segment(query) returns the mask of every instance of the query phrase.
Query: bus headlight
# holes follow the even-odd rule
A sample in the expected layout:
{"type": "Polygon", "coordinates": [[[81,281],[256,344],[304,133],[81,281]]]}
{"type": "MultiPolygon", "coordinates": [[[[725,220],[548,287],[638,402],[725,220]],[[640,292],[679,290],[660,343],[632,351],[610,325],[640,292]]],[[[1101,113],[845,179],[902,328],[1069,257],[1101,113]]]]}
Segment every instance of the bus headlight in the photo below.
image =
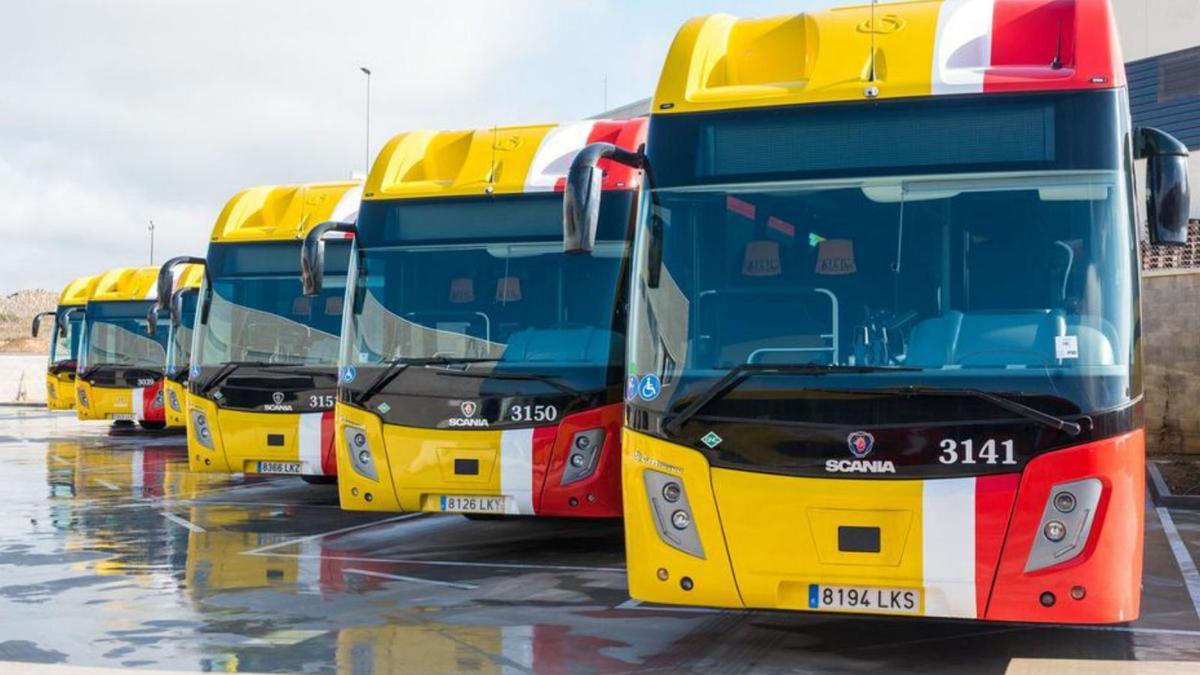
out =
{"type": "Polygon", "coordinates": [[[177,393],[173,389],[168,391],[169,405],[170,403],[171,408],[177,412],[179,412],[181,409],[180,403],[178,399],[177,393]]]}
{"type": "Polygon", "coordinates": [[[646,493],[650,503],[652,516],[655,520],[655,528],[661,540],[668,545],[693,556],[704,559],[705,557],[687,494],[679,478],[654,470],[645,470],[643,475],[646,493]]]}
{"type": "Polygon", "coordinates": [[[85,409],[90,407],[88,396],[85,388],[77,388],[77,396],[80,403],[85,409]]]}
{"type": "Polygon", "coordinates": [[[567,464],[563,472],[559,485],[566,485],[583,480],[591,476],[596,469],[605,440],[605,433],[602,427],[575,432],[567,449],[567,464]]]}
{"type": "Polygon", "coordinates": [[[378,481],[378,475],[366,432],[362,429],[351,426],[345,426],[343,434],[347,447],[351,465],[355,472],[368,479],[374,481],[378,481]]]}
{"type": "Polygon", "coordinates": [[[1060,564],[1078,557],[1084,549],[1095,520],[1095,513],[1104,488],[1099,479],[1091,478],[1054,485],[1046,502],[1036,536],[1024,572],[1031,572],[1060,564]]]}
{"type": "Polygon", "coordinates": [[[212,435],[212,431],[206,416],[201,410],[191,410],[192,428],[198,443],[204,447],[211,450],[214,449],[212,435]]]}

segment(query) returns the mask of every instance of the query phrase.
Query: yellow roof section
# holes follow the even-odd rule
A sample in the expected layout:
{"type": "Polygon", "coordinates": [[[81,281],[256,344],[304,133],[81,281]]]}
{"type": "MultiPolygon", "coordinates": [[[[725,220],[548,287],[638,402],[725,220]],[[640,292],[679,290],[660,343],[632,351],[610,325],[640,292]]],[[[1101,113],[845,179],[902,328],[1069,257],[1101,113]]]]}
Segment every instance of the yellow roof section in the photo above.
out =
{"type": "Polygon", "coordinates": [[[117,268],[99,275],[88,302],[138,301],[155,299],[156,285],[159,267],[155,266],[131,267],[117,268]]]}
{"type": "Polygon", "coordinates": [[[238,193],[226,203],[213,228],[211,240],[215,242],[244,241],[300,240],[313,227],[323,222],[345,218],[354,219],[360,197],[358,180],[340,182],[263,186],[246,189],[238,193]]]}
{"type": "Polygon", "coordinates": [[[916,0],[875,5],[873,18],[871,4],[765,18],[741,19],[724,13],[692,19],[680,29],[668,53],[650,110],[657,114],[833,101],[864,100],[867,87],[877,85],[879,99],[931,94],[931,70],[942,0],[916,0]],[[874,40],[876,82],[871,81],[872,41],[874,40]]]}
{"type": "Polygon", "coordinates": [[[173,288],[176,289],[199,288],[204,278],[204,265],[196,264],[188,264],[176,268],[175,272],[176,276],[173,288]]]}
{"type": "Polygon", "coordinates": [[[68,283],[59,296],[58,306],[80,306],[85,305],[93,290],[99,278],[99,275],[91,275],[75,279],[68,283]]]}
{"type": "Polygon", "coordinates": [[[450,131],[425,130],[402,133],[392,138],[381,150],[373,165],[364,187],[364,199],[418,198],[422,197],[517,193],[523,192],[536,154],[548,132],[559,125],[543,124],[450,131]]]}

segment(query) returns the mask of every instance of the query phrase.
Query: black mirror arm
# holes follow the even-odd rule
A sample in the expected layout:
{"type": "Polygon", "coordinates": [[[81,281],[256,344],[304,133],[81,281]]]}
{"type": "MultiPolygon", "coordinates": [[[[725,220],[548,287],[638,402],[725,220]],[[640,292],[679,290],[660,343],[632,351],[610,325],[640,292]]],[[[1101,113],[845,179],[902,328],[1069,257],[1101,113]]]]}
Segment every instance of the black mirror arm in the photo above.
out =
{"type": "Polygon", "coordinates": [[[324,249],[324,236],[330,231],[356,234],[356,223],[330,221],[316,225],[305,235],[301,248],[300,263],[303,294],[310,297],[321,293],[323,283],[324,249]]]}
{"type": "Polygon", "coordinates": [[[39,334],[40,324],[42,317],[47,316],[56,315],[56,311],[44,311],[34,316],[32,320],[31,331],[32,337],[38,337],[39,334]]]}
{"type": "Polygon", "coordinates": [[[156,300],[153,312],[158,312],[167,310],[172,296],[174,283],[173,268],[183,264],[195,264],[206,265],[206,259],[192,256],[178,256],[164,262],[159,271],[156,288],[156,300]]]}

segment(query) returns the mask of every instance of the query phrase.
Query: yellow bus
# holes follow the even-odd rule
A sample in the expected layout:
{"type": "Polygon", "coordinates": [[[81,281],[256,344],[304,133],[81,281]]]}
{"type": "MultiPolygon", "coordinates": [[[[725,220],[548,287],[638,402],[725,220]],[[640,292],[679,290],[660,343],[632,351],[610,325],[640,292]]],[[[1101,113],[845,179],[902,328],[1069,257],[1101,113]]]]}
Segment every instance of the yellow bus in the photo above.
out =
{"type": "MultiPolygon", "coordinates": [[[[1188,229],[1187,148],[1161,130],[1132,127],[1115,20],[1108,0],[915,0],[754,19],[717,15],[687,21],[671,45],[653,98],[647,150],[632,156],[601,146],[580,154],[586,161],[607,156],[646,169],[654,184],[643,196],[633,262],[628,355],[632,371],[623,450],[626,545],[631,596],[666,604],[1070,623],[1126,623],[1139,615],[1144,497],[1144,452],[1134,159],[1147,159],[1150,243],[1184,244],[1188,229]]],[[[564,195],[567,225],[586,224],[596,211],[595,162],[574,165],[564,195]]]]}
{"type": "MultiPolygon", "coordinates": [[[[565,252],[560,189],[571,160],[587,143],[607,140],[634,150],[645,140],[645,118],[446,131],[418,131],[398,135],[383,148],[369,177],[354,237],[337,409],[339,488],[342,508],[357,510],[454,512],[476,515],[619,517],[621,513],[619,447],[622,412],[625,313],[629,240],[640,174],[615,166],[603,182],[610,198],[586,251],[565,252]]],[[[320,241],[328,226],[311,230],[305,245],[308,290],[323,293],[312,272],[321,270],[320,241]]]]}
{"type": "Polygon", "coordinates": [[[121,425],[131,425],[135,422],[146,429],[162,429],[165,425],[162,385],[163,370],[166,360],[166,332],[151,337],[147,314],[153,307],[158,267],[127,267],[114,269],[99,276],[86,305],[83,335],[75,387],[77,417],[84,420],[109,420],[121,425]]]}
{"type": "Polygon", "coordinates": [[[162,266],[157,299],[162,302],[173,294],[171,267],[186,262],[204,261],[206,270],[198,301],[188,380],[188,450],[190,466],[194,471],[299,475],[311,482],[331,482],[337,473],[332,441],[334,400],[336,392],[338,340],[341,326],[344,278],[350,243],[347,239],[330,245],[331,279],[328,292],[316,298],[303,295],[299,276],[301,244],[308,230],[328,220],[354,222],[361,193],[358,181],[253,187],[230,198],[215,222],[206,259],[177,258],[162,266]]]}
{"type": "Polygon", "coordinates": [[[167,343],[167,357],[164,376],[164,388],[166,395],[165,417],[168,428],[181,428],[186,426],[186,396],[192,342],[193,328],[199,291],[204,275],[204,265],[192,264],[175,268],[181,271],[174,285],[175,289],[169,301],[167,310],[170,320],[167,343]]]}
{"type": "Polygon", "coordinates": [[[87,276],[73,280],[62,290],[55,310],[41,313],[34,317],[32,325],[32,337],[38,337],[42,318],[54,316],[53,330],[49,353],[46,380],[47,405],[50,410],[68,410],[75,406],[75,377],[78,360],[86,304],[98,277],[87,276]]]}

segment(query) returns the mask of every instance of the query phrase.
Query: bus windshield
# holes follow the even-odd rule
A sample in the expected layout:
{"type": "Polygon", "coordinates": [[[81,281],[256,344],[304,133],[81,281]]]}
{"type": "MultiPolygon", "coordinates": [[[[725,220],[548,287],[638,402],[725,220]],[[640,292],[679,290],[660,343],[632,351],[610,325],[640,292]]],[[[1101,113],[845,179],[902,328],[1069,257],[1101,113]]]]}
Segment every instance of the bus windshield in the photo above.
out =
{"type": "Polygon", "coordinates": [[[446,200],[409,200],[364,205],[359,222],[359,239],[353,313],[348,317],[345,364],[359,366],[379,365],[399,360],[468,361],[475,372],[521,371],[560,378],[574,390],[604,389],[625,335],[618,316],[619,279],[628,255],[626,237],[630,224],[631,193],[606,194],[595,249],[588,256],[568,256],[562,252],[561,193],[446,200]]]}
{"type": "Polygon", "coordinates": [[[346,266],[350,245],[349,241],[329,241],[326,248],[326,273],[322,295],[315,297],[304,296],[300,276],[300,243],[290,241],[265,243],[215,243],[210,246],[203,308],[200,313],[193,357],[199,366],[218,366],[226,363],[250,361],[286,365],[336,365],[346,266]]]}
{"type": "Polygon", "coordinates": [[[148,330],[147,313],[153,306],[153,301],[110,301],[89,303],[86,314],[86,347],[79,364],[79,370],[108,366],[162,370],[165,363],[167,339],[166,331],[159,331],[156,337],[150,337],[148,330]]]}
{"type": "MultiPolygon", "coordinates": [[[[635,405],[659,411],[679,411],[736,366],[761,363],[728,395],[706,408],[706,414],[739,418],[768,414],[774,419],[840,424],[912,422],[912,406],[874,406],[864,420],[862,408],[839,403],[837,391],[892,390],[908,387],[987,391],[1053,402],[1048,412],[1065,415],[1116,408],[1141,395],[1136,375],[1137,268],[1128,174],[1119,169],[1120,146],[1103,138],[1075,139],[1054,131],[1055,108],[1050,103],[1040,133],[1052,148],[1014,150],[991,148],[986,129],[975,128],[988,158],[950,171],[923,172],[924,166],[875,170],[866,155],[847,153],[863,174],[829,179],[810,178],[802,167],[768,176],[747,157],[728,164],[730,174],[754,175],[754,180],[716,180],[712,165],[687,164],[712,176],[675,181],[647,196],[638,238],[630,348],[636,374],[652,373],[661,377],[661,393],[635,397],[635,405]],[[1094,162],[1070,151],[1076,139],[1098,158],[1094,162]],[[1017,170],[1003,171],[1006,151],[1016,153],[1017,170]],[[789,405],[785,400],[803,390],[804,404],[789,405]],[[648,252],[661,242],[661,263],[648,252]],[[826,391],[826,404],[813,403],[826,391]]],[[[876,109],[872,123],[882,129],[888,116],[876,109]]]]}
{"type": "Polygon", "coordinates": [[[54,339],[51,344],[50,359],[51,364],[67,363],[78,359],[85,314],[83,307],[72,306],[70,307],[60,307],[55,318],[54,339]],[[60,330],[65,325],[66,331],[60,330]]]}
{"type": "Polygon", "coordinates": [[[197,289],[191,289],[180,294],[180,324],[171,326],[167,358],[166,375],[171,376],[188,367],[190,360],[194,322],[196,313],[196,308],[199,294],[197,289]]]}

